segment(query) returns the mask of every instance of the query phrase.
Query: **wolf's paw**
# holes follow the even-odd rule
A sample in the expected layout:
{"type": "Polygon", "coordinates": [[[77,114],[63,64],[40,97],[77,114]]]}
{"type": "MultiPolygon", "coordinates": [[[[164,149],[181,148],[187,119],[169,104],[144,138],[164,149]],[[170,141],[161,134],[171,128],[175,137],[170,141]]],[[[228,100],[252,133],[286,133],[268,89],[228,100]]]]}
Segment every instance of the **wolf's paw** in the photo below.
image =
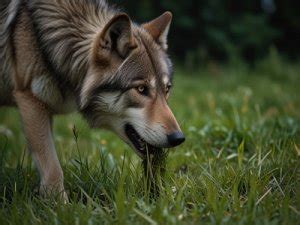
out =
{"type": "Polygon", "coordinates": [[[44,198],[55,199],[53,200],[61,201],[65,204],[67,204],[69,201],[67,193],[65,190],[63,185],[62,184],[58,185],[49,185],[41,184],[39,190],[39,194],[44,198]]]}

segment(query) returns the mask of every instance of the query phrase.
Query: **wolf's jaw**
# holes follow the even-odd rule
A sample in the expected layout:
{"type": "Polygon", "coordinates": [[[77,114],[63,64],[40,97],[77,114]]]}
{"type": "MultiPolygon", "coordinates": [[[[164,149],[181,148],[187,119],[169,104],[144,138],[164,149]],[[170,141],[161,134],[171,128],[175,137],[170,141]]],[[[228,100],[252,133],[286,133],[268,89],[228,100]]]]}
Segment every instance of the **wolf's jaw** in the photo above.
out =
{"type": "Polygon", "coordinates": [[[154,154],[158,151],[162,149],[158,148],[157,148],[151,145],[144,140],[137,132],[132,125],[128,124],[126,124],[125,127],[125,132],[128,138],[136,150],[140,155],[145,156],[148,154],[154,154]]]}

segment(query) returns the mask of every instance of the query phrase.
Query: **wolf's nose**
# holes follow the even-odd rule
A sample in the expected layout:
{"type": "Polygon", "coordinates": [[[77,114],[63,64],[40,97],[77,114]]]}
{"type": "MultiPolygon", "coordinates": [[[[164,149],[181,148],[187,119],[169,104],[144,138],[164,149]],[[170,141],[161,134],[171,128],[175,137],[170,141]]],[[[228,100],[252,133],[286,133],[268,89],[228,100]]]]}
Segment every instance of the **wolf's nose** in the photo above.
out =
{"type": "Polygon", "coordinates": [[[171,147],[174,147],[179,145],[185,141],[185,137],[183,133],[179,131],[175,132],[167,136],[168,140],[169,143],[171,147]]]}

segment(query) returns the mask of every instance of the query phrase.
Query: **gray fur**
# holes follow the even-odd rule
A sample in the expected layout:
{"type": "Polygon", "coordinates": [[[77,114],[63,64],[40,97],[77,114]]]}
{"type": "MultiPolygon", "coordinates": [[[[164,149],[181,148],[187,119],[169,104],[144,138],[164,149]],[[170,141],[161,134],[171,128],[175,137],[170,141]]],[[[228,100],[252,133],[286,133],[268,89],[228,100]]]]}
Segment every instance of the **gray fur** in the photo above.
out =
{"type": "MultiPolygon", "coordinates": [[[[52,160],[57,161],[50,130],[46,132],[43,143],[39,143],[36,137],[46,122],[49,126],[49,120],[54,114],[67,113],[71,111],[80,111],[88,121],[93,128],[107,128],[113,131],[122,139],[130,145],[143,157],[143,153],[134,145],[125,126],[131,125],[140,137],[138,141],[160,148],[169,146],[168,139],[169,134],[181,130],[167,103],[168,93],[167,89],[172,78],[172,67],[171,62],[166,52],[167,45],[166,38],[171,20],[171,13],[166,13],[157,19],[154,24],[148,23],[146,27],[133,23],[127,15],[112,7],[108,6],[104,0],[15,0],[9,1],[5,0],[0,10],[0,105],[12,104],[15,99],[21,113],[28,141],[34,142],[37,149],[31,149],[38,156],[41,149],[51,150],[52,160]],[[40,115],[39,128],[35,127],[32,123],[39,112],[44,114],[40,115]],[[147,93],[140,92],[140,87],[146,89],[147,93]],[[157,28],[153,34],[153,27],[158,24],[157,28]]],[[[54,177],[60,181],[59,187],[63,187],[61,170],[54,177]]]]}
{"type": "Polygon", "coordinates": [[[97,1],[93,0],[88,1],[84,0],[73,0],[61,1],[55,0],[51,1],[47,0],[30,0],[28,6],[31,15],[34,22],[35,31],[39,38],[39,43],[40,47],[47,55],[49,61],[54,68],[55,71],[61,76],[67,76],[67,79],[76,87],[80,82],[87,71],[89,62],[92,45],[91,44],[95,38],[103,28],[104,25],[114,16],[117,11],[111,8],[109,8],[105,1],[101,0],[97,1]]]}
{"type": "Polygon", "coordinates": [[[13,48],[11,42],[11,37],[12,27],[16,17],[21,1],[19,0],[6,0],[1,2],[0,9],[0,104],[12,104],[11,92],[13,88],[11,77],[13,64],[13,48]]]}

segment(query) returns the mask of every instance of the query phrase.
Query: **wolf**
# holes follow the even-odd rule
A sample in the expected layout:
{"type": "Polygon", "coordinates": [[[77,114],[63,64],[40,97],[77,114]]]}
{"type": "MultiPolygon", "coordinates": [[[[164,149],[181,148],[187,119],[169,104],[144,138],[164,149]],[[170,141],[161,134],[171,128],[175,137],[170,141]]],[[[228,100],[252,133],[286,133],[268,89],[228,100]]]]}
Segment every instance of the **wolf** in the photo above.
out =
{"type": "Polygon", "coordinates": [[[18,108],[29,149],[34,159],[40,175],[40,191],[45,194],[52,190],[61,194],[63,198],[67,199],[63,181],[63,173],[54,146],[52,130],[52,117],[58,114],[65,114],[76,111],[82,114],[92,128],[101,128],[113,131],[137,153],[141,158],[163,148],[169,148],[177,146],[184,142],[185,138],[167,102],[172,84],[173,71],[171,61],[167,53],[167,38],[173,15],[169,11],[149,22],[140,25],[132,21],[128,15],[120,10],[110,6],[103,0],[1,0],[0,12],[0,106],[14,106],[18,108]]]}

